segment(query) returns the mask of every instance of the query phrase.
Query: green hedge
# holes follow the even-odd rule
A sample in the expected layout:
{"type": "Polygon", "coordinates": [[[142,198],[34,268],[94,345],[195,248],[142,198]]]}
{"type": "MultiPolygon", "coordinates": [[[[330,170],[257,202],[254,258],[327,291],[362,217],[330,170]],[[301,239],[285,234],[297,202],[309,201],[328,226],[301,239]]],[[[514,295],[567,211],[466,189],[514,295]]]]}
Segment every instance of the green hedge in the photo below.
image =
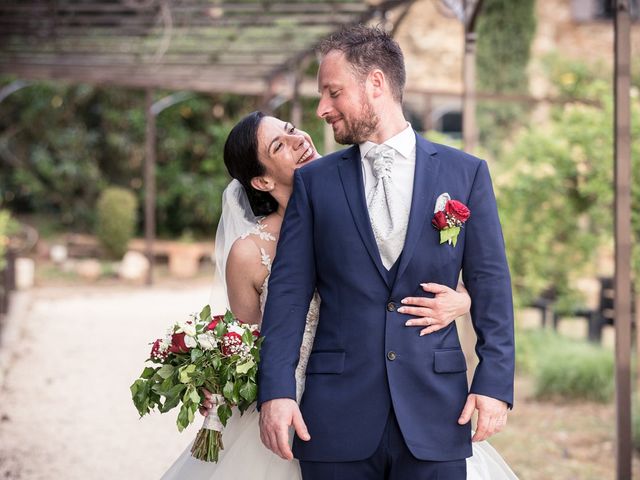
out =
{"type": "Polygon", "coordinates": [[[104,190],[97,203],[97,213],[96,234],[102,245],[110,256],[117,259],[122,258],[126,252],[130,239],[134,236],[136,223],[137,202],[133,193],[125,189],[117,187],[111,187],[104,190]]]}
{"type": "Polygon", "coordinates": [[[8,243],[8,239],[9,231],[11,227],[11,217],[9,212],[5,210],[0,210],[0,271],[4,270],[6,262],[5,256],[6,252],[6,248],[8,243]]]}
{"type": "Polygon", "coordinates": [[[614,359],[613,352],[602,347],[585,341],[571,339],[550,331],[518,331],[516,342],[518,368],[533,376],[535,384],[535,396],[542,399],[584,400],[600,402],[611,402],[614,390],[614,359]]]}

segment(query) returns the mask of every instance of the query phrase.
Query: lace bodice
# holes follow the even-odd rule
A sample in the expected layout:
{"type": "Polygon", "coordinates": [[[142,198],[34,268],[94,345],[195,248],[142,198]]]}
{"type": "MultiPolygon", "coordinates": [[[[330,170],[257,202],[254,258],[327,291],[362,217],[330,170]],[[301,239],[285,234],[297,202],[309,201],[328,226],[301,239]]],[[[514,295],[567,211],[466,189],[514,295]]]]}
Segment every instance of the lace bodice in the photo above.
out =
{"type": "MultiPolygon", "coordinates": [[[[309,358],[312,348],[315,336],[319,314],[320,299],[317,291],[313,297],[307,315],[305,329],[302,342],[300,349],[299,360],[295,373],[296,385],[296,398],[299,403],[304,391],[305,379],[305,374],[309,358]]],[[[260,293],[260,309],[263,313],[268,293],[268,282],[271,271],[272,259],[263,247],[260,247],[261,263],[265,266],[267,273],[262,285],[260,293]]],[[[257,235],[261,240],[272,241],[276,241],[275,237],[271,234],[265,231],[265,225],[258,221],[258,224],[249,232],[241,237],[245,238],[250,235],[257,235]]]]}

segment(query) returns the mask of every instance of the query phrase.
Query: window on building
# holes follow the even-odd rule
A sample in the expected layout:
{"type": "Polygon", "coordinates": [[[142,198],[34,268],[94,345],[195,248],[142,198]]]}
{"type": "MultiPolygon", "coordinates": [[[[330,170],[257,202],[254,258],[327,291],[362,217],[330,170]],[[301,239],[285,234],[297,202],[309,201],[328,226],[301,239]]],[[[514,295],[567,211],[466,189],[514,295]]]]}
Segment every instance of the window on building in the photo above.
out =
{"type": "Polygon", "coordinates": [[[462,113],[459,111],[448,111],[441,115],[437,120],[435,125],[437,130],[453,138],[462,138],[462,113]]]}

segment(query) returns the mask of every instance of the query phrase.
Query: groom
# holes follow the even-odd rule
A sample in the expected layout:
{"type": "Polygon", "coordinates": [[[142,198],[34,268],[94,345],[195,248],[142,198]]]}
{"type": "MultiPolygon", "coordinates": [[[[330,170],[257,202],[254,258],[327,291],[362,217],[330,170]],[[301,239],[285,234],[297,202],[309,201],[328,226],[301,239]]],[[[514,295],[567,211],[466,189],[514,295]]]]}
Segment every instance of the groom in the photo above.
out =
{"type": "Polygon", "coordinates": [[[403,116],[401,104],[405,78],[403,55],[395,40],[379,29],[356,25],[323,41],[318,82],[321,97],[317,112],[333,129],[336,141],[354,146],[327,156],[296,171],[293,194],[287,208],[271,276],[262,327],[264,337],[259,374],[260,435],[266,446],[283,458],[292,459],[287,430],[292,425],[296,432],[293,449],[305,480],[466,479],[466,457],[472,456],[470,417],[478,410],[478,425],[474,440],[483,440],[505,425],[507,408],[512,405],[514,365],[513,315],[510,279],[494,194],[486,163],[460,151],[426,141],[412,130],[403,116]],[[480,360],[470,390],[466,378],[466,364],[454,324],[428,336],[405,327],[402,299],[427,295],[419,285],[424,282],[439,282],[455,289],[460,271],[472,299],[471,315],[478,339],[476,350],[480,360]],[[316,336],[308,364],[305,393],[298,409],[294,377],[309,304],[316,288],[322,300],[316,336]],[[456,240],[441,242],[441,228],[461,226],[456,240]],[[449,197],[455,209],[437,214],[449,197]]]}

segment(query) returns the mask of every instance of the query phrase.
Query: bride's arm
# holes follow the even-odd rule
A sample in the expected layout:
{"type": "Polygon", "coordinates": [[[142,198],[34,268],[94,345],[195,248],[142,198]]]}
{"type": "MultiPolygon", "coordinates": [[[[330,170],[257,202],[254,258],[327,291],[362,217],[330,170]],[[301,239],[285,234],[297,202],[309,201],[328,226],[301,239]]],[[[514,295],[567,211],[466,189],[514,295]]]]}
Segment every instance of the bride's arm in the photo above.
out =
{"type": "Polygon", "coordinates": [[[260,306],[260,290],[267,274],[266,267],[262,265],[260,251],[256,244],[248,238],[236,240],[229,253],[226,266],[227,293],[230,307],[235,316],[244,323],[259,324],[262,317],[260,306]]]}

